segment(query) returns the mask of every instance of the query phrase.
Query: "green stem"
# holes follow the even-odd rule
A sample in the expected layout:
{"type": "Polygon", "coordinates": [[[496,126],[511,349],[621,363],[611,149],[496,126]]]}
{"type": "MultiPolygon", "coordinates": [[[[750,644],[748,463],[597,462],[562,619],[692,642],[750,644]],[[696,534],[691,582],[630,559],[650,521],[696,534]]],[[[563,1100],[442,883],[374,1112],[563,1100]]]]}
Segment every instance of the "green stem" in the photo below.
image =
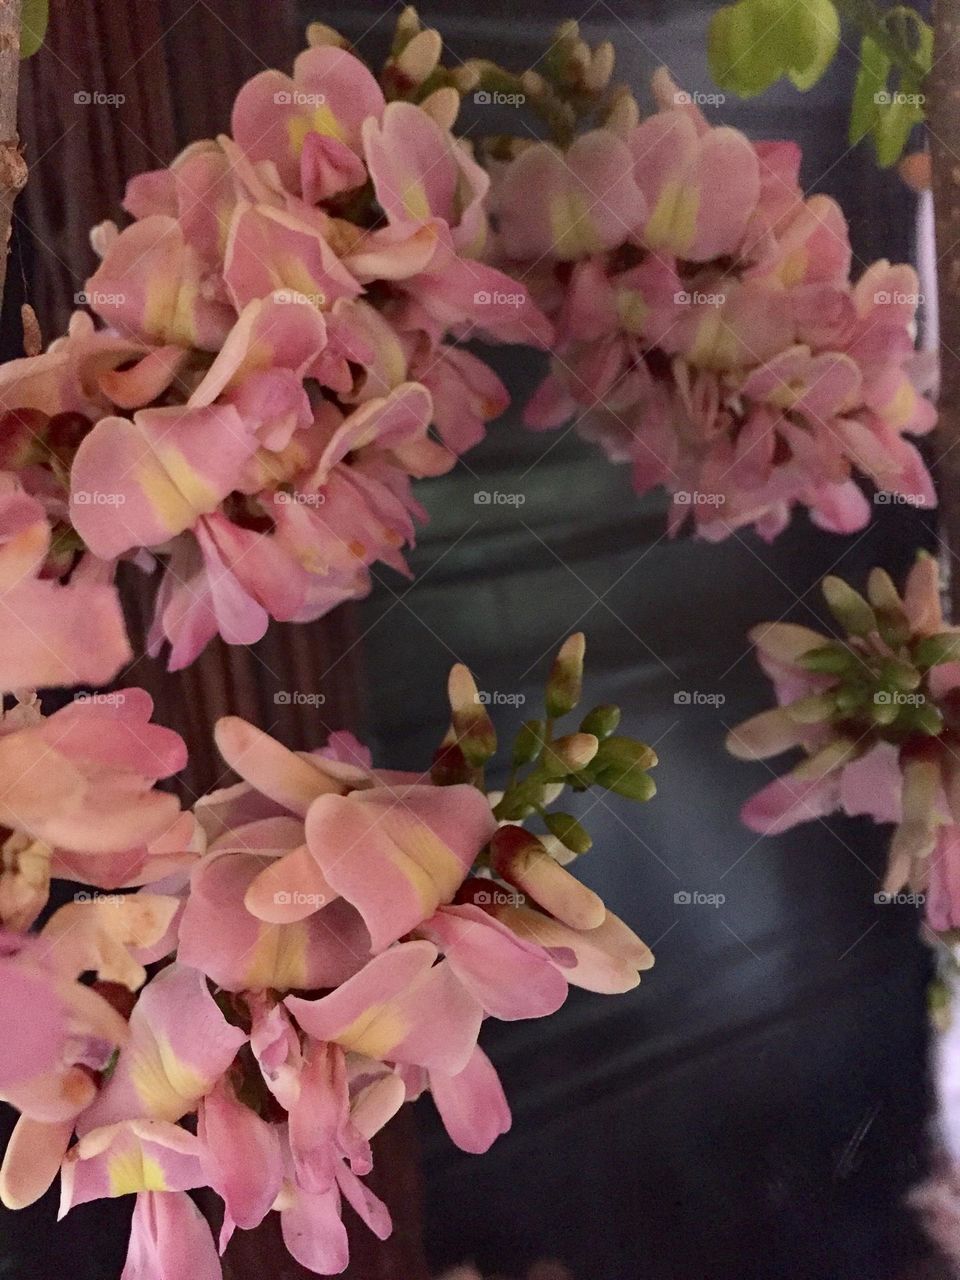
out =
{"type": "Polygon", "coordinates": [[[892,33],[872,0],[834,0],[835,7],[864,35],[868,36],[888,55],[904,76],[919,87],[925,77],[925,73],[905,39],[901,39],[892,33]]]}

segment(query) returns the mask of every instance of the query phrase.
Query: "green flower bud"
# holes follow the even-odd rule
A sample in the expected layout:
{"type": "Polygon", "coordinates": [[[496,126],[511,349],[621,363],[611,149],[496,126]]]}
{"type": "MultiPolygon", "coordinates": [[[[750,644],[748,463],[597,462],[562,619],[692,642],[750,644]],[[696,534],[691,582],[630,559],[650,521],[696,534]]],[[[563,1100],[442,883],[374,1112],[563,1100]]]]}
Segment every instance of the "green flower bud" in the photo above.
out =
{"type": "Polygon", "coordinates": [[[558,718],[566,714],[576,707],[581,697],[585,640],[583,633],[576,633],[568,638],[561,647],[554,661],[546,686],[545,702],[548,714],[552,718],[558,718]]]}
{"type": "Polygon", "coordinates": [[[860,636],[865,636],[879,629],[874,611],[863,597],[840,578],[830,575],[824,579],[822,586],[823,595],[830,611],[848,634],[860,636]]]}
{"type": "Polygon", "coordinates": [[[514,768],[518,768],[533,762],[540,754],[544,742],[545,726],[543,720],[536,719],[524,722],[518,733],[513,747],[512,762],[514,768]]]}
{"type": "Polygon", "coordinates": [[[594,763],[597,769],[613,768],[622,770],[635,769],[646,770],[655,766],[659,760],[656,754],[646,743],[623,735],[615,735],[608,738],[600,744],[594,763]]]}
{"type": "Polygon", "coordinates": [[[946,632],[926,637],[918,641],[913,648],[913,660],[922,671],[944,663],[960,660],[960,631],[955,632],[946,632]]]}
{"type": "Polygon", "coordinates": [[[800,656],[797,661],[802,668],[813,673],[842,675],[862,665],[862,661],[858,655],[846,645],[840,642],[832,642],[828,644],[812,649],[800,656]]]}
{"type": "Polygon", "coordinates": [[[591,763],[597,754],[598,742],[594,735],[582,733],[575,733],[549,743],[545,743],[540,768],[547,778],[559,778],[578,772],[591,763]]]}
{"type": "Polygon", "coordinates": [[[580,727],[581,731],[595,735],[601,742],[615,732],[621,718],[621,712],[619,707],[611,704],[605,704],[593,708],[583,720],[580,727]]]}
{"type": "Polygon", "coordinates": [[[545,822],[549,831],[569,849],[576,854],[585,854],[592,846],[592,840],[585,828],[571,815],[559,812],[546,815],[545,822]]]}

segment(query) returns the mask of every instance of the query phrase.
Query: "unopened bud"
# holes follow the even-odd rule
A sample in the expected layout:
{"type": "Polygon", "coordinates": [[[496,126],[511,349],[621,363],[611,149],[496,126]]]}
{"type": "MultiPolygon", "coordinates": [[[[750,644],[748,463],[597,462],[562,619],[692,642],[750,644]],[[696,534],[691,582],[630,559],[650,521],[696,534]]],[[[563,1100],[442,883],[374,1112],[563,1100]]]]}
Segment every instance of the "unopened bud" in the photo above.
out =
{"type": "Polygon", "coordinates": [[[601,742],[612,735],[620,723],[621,713],[619,706],[609,704],[605,704],[593,708],[582,721],[580,728],[582,732],[594,734],[601,742]]]}
{"type": "Polygon", "coordinates": [[[804,652],[796,661],[806,671],[819,674],[843,675],[862,664],[862,659],[846,645],[840,642],[833,642],[804,652]]]}
{"type": "Polygon", "coordinates": [[[606,913],[605,906],[597,894],[582,884],[559,865],[535,836],[517,826],[503,826],[495,833],[490,844],[492,868],[505,880],[519,889],[557,919],[574,929],[583,930],[595,928],[603,923],[606,913]]]}
{"type": "Polygon", "coordinates": [[[621,86],[616,92],[607,114],[605,123],[606,127],[621,137],[627,137],[636,127],[640,120],[640,109],[635,97],[626,86],[621,86]]]}
{"type": "Polygon", "coordinates": [[[596,756],[599,745],[598,739],[593,734],[575,733],[544,745],[541,767],[547,777],[556,778],[578,772],[586,767],[596,756]]]}
{"type": "Polygon", "coordinates": [[[945,663],[960,660],[960,630],[928,636],[918,641],[913,650],[915,664],[923,670],[945,663]]]}
{"type": "Polygon", "coordinates": [[[345,49],[349,47],[349,41],[333,28],[319,21],[308,24],[306,35],[308,44],[312,47],[335,47],[345,49]]]}
{"type": "Polygon", "coordinates": [[[591,93],[599,93],[606,89],[612,76],[615,65],[615,52],[613,44],[609,41],[603,41],[593,52],[590,63],[584,74],[584,85],[591,93]]]}
{"type": "Polygon", "coordinates": [[[524,723],[519,731],[514,744],[512,760],[513,767],[518,768],[533,762],[539,755],[543,745],[544,737],[544,722],[540,720],[532,720],[524,723]]]}
{"type": "Polygon", "coordinates": [[[495,729],[487,713],[472,675],[464,665],[457,663],[451,670],[448,682],[448,694],[451,706],[454,735],[461,750],[468,763],[476,767],[482,766],[495,754],[497,743],[495,729]]]}
{"type": "Polygon", "coordinates": [[[442,38],[435,29],[426,29],[411,38],[396,59],[396,68],[414,84],[422,84],[438,66],[442,53],[442,38]]]}
{"type": "Polygon", "coordinates": [[[645,743],[627,736],[615,735],[607,738],[600,746],[597,753],[595,764],[598,768],[613,768],[646,770],[655,766],[659,762],[655,751],[645,743]]]}
{"type": "Polygon", "coordinates": [[[546,814],[545,822],[548,829],[566,848],[577,854],[584,854],[589,851],[592,846],[592,839],[584,827],[571,815],[563,813],[546,814]]]}
{"type": "Polygon", "coordinates": [[[461,98],[457,90],[448,85],[435,90],[419,103],[420,108],[436,122],[442,129],[451,130],[455,124],[460,110],[461,98]]]}
{"type": "Polygon", "coordinates": [[[824,579],[822,586],[824,598],[833,615],[848,634],[860,636],[866,636],[878,629],[877,620],[873,610],[864,598],[840,578],[830,575],[824,579]]]}
{"type": "Polygon", "coordinates": [[[585,636],[580,632],[571,636],[564,642],[556,656],[547,681],[545,700],[548,714],[553,718],[561,717],[576,707],[581,697],[585,646],[585,636]]]}
{"type": "Polygon", "coordinates": [[[422,27],[417,10],[414,6],[406,6],[402,11],[397,20],[391,51],[391,57],[397,58],[409,42],[420,33],[422,27]]]}

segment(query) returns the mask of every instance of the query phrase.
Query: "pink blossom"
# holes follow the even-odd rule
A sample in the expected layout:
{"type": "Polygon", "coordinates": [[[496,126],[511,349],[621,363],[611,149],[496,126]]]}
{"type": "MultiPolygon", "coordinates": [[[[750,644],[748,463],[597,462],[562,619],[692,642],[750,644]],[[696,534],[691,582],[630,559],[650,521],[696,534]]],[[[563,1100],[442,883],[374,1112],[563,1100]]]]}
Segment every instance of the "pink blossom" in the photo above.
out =
{"type": "Polygon", "coordinates": [[[695,106],[678,104],[676,88],[663,68],[653,79],[660,110],[623,134],[611,126],[580,136],[563,155],[550,143],[533,143],[497,171],[499,260],[531,283],[534,295],[557,325],[552,369],[527,408],[526,421],[534,430],[553,428],[570,419],[614,461],[630,463],[638,493],[662,484],[674,496],[668,527],[675,533],[692,516],[698,534],[714,541],[750,524],[769,539],[784,528],[796,504],[807,506],[815,523],[839,533],[865,526],[870,508],[853,477],[860,476],[920,507],[936,504],[932,481],[914,444],[905,437],[930,431],[934,409],[922,395],[912,336],[920,285],[912,268],[878,261],[853,285],[848,231],[841,209],[827,196],[804,197],[798,182],[799,153],[790,143],[751,143],[735,129],[710,126],[695,106]]]}

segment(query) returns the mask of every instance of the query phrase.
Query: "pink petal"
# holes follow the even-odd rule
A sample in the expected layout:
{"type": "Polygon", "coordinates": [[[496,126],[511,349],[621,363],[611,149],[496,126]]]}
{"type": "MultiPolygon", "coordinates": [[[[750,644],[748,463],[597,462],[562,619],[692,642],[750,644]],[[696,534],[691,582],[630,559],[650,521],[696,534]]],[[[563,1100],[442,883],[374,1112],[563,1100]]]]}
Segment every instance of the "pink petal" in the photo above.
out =
{"type": "Polygon", "coordinates": [[[130,1018],[130,1043],[122,1050],[114,1072],[84,1116],[78,1130],[86,1134],[95,1128],[146,1115],[173,1122],[194,1109],[198,1100],[214,1086],[247,1038],[241,1030],[227,1023],[208,990],[204,975],[179,963],[161,970],[142,990],[130,1018]]]}
{"type": "Polygon", "coordinates": [[[456,976],[490,1015],[503,1021],[545,1016],[556,1011],[567,997],[567,982],[541,947],[525,941],[476,905],[444,906],[421,927],[421,932],[442,950],[456,976]]]}
{"type": "Polygon", "coordinates": [[[306,819],[307,842],[328,884],[362,913],[376,952],[407,933],[444,903],[450,901],[473,861],[497,827],[486,798],[474,788],[464,785],[439,788],[420,786],[390,788],[378,787],[344,796],[326,795],[313,802],[306,819]]]}
{"type": "Polygon", "coordinates": [[[71,518],[78,532],[94,553],[109,559],[132,548],[158,546],[194,524],[199,516],[212,511],[237,486],[243,465],[256,448],[256,437],[247,430],[233,406],[213,406],[194,409],[179,407],[141,410],[132,421],[115,417],[102,419],[81,444],[74,461],[71,476],[71,518]]]}
{"type": "Polygon", "coordinates": [[[143,1191],[137,1195],[131,1226],[130,1242],[121,1280],[180,1280],[188,1276],[193,1280],[222,1280],[222,1271],[208,1224],[190,1197],[184,1192],[165,1192],[143,1191]]]}
{"type": "Polygon", "coordinates": [[[475,1046],[482,1015],[479,1005],[466,993],[445,961],[433,968],[437,949],[426,941],[401,943],[373,959],[354,977],[327,996],[315,1001],[288,996],[285,1003],[303,1029],[318,1040],[334,1040],[346,1049],[380,1060],[426,1066],[455,1074],[465,1066],[475,1046]]]}
{"type": "Polygon", "coordinates": [[[475,1154],[484,1154],[499,1136],[509,1130],[512,1119],[509,1107],[496,1071],[486,1054],[478,1046],[464,1070],[455,1076],[449,1076],[435,1070],[430,1072],[430,1090],[449,1136],[460,1149],[475,1154]]]}

